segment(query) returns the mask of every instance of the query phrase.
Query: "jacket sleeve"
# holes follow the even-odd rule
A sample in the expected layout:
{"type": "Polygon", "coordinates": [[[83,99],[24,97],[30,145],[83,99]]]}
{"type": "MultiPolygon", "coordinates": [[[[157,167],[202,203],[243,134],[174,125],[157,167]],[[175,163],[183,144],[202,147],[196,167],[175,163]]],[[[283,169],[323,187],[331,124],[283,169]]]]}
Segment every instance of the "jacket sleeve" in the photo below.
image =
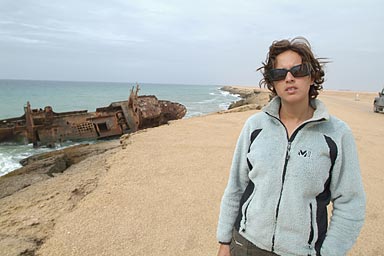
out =
{"type": "Polygon", "coordinates": [[[357,151],[354,139],[352,133],[349,129],[343,134],[339,148],[339,152],[335,164],[332,175],[331,188],[331,198],[333,205],[332,215],[327,234],[322,246],[321,251],[321,256],[336,256],[345,255],[351,248],[355,242],[358,236],[363,224],[365,216],[365,208],[366,204],[365,197],[360,170],[357,151]]]}
{"type": "Polygon", "coordinates": [[[228,183],[222,198],[217,231],[217,238],[219,242],[227,243],[231,241],[233,227],[238,214],[241,197],[249,181],[248,174],[249,171],[247,161],[247,155],[250,143],[249,119],[245,124],[239,136],[232,161],[228,183]]]}

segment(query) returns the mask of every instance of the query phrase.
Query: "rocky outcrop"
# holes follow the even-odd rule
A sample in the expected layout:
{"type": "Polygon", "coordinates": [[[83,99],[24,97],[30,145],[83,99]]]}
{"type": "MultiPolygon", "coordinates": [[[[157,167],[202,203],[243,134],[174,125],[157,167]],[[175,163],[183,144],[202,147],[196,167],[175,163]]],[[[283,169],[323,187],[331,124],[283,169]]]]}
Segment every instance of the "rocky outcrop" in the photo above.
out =
{"type": "Polygon", "coordinates": [[[1,189],[8,186],[14,191],[8,191],[9,195],[0,199],[0,255],[5,256],[36,255],[36,252],[45,241],[51,234],[58,218],[74,210],[82,200],[98,187],[99,180],[109,169],[109,165],[106,159],[107,155],[112,155],[117,149],[108,150],[103,153],[100,147],[113,148],[116,146],[120,147],[117,140],[116,141],[78,147],[67,150],[61,154],[56,154],[51,158],[60,160],[47,160],[49,157],[41,159],[27,165],[36,167],[40,162],[44,162],[41,170],[37,169],[27,171],[25,167],[21,168],[26,172],[19,171],[1,178],[1,189]],[[73,164],[62,173],[52,173],[53,179],[42,170],[48,171],[54,169],[49,163],[60,163],[55,166],[63,166],[63,162],[69,163],[79,161],[77,164],[73,164]],[[19,189],[24,186],[28,186],[25,189],[19,189]],[[70,150],[74,154],[68,153],[70,150]],[[72,157],[76,155],[80,158],[72,157]],[[82,160],[86,155],[89,156],[82,160]]]}
{"type": "Polygon", "coordinates": [[[221,88],[221,90],[229,92],[232,94],[236,94],[243,98],[238,101],[231,103],[227,110],[239,111],[243,111],[251,109],[260,109],[268,103],[270,99],[270,93],[268,90],[257,88],[245,87],[229,86],[225,86],[221,88]]]}
{"type": "Polygon", "coordinates": [[[105,156],[110,155],[120,148],[119,140],[112,140],[93,144],[86,144],[74,146],[68,148],[32,156],[22,161],[23,167],[4,176],[0,177],[0,255],[8,256],[35,255],[37,251],[53,231],[56,221],[59,217],[73,210],[81,200],[97,188],[99,179],[110,169],[105,156]]]}
{"type": "Polygon", "coordinates": [[[20,163],[24,166],[1,177],[0,178],[0,198],[8,196],[20,190],[33,184],[53,177],[58,174],[63,172],[72,165],[80,162],[88,157],[100,154],[110,149],[119,147],[118,141],[114,142],[105,142],[93,144],[84,144],[72,146],[64,149],[49,152],[36,155],[23,159],[20,163]]]}

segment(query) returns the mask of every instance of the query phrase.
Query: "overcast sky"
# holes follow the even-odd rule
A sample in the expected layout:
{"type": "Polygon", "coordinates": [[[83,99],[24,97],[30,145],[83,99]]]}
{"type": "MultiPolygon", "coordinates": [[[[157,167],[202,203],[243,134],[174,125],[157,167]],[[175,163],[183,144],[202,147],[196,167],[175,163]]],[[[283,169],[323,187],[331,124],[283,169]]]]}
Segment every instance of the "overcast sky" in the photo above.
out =
{"type": "Polygon", "coordinates": [[[384,84],[384,0],[341,0],[304,1],[294,0],[285,1],[231,0],[61,0],[0,0],[0,79],[31,79],[48,80],[136,82],[143,83],[226,84],[257,85],[261,76],[256,70],[264,60],[269,46],[274,40],[304,35],[311,43],[316,57],[328,57],[332,62],[327,65],[325,88],[334,89],[348,89],[378,92],[384,84]]]}

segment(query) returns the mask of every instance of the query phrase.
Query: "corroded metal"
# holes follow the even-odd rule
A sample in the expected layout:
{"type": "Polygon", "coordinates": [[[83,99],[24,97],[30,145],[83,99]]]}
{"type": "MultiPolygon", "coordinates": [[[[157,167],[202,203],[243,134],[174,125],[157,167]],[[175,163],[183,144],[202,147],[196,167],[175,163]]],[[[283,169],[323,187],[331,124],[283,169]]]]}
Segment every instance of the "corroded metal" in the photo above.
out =
{"type": "Polygon", "coordinates": [[[24,115],[20,117],[0,120],[0,142],[33,143],[34,146],[44,145],[49,146],[53,146],[57,143],[68,141],[90,140],[108,138],[134,132],[138,130],[158,126],[166,123],[171,120],[182,119],[185,115],[187,110],[185,106],[181,104],[164,100],[158,100],[156,96],[138,95],[139,88],[137,85],[136,89],[132,88],[128,100],[124,101],[114,102],[106,107],[97,108],[95,112],[89,112],[85,110],[55,113],[50,105],[42,109],[32,109],[28,101],[24,109],[24,115]]]}

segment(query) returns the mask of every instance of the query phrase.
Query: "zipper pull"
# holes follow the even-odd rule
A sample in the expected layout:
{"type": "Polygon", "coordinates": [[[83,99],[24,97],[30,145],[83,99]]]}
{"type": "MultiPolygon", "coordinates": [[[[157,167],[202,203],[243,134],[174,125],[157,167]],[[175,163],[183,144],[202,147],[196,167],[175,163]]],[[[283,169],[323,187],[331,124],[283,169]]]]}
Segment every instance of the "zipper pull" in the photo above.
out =
{"type": "Polygon", "coordinates": [[[288,142],[287,148],[286,159],[287,160],[289,160],[290,156],[291,142],[288,142]]]}

